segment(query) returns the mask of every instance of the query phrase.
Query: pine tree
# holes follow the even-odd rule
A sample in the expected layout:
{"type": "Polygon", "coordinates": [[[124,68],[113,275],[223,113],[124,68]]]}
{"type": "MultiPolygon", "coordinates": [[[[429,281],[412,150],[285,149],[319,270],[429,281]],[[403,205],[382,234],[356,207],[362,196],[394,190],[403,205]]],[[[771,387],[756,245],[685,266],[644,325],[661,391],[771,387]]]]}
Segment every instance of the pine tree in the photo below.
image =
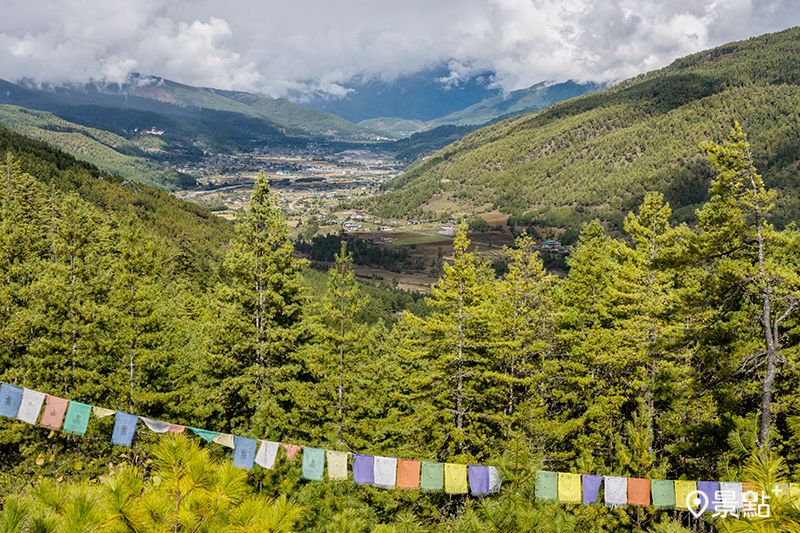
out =
{"type": "Polygon", "coordinates": [[[300,269],[304,262],[294,259],[292,243],[287,239],[289,232],[276,197],[270,195],[268,181],[262,172],[256,181],[248,210],[239,218],[236,237],[231,243],[224,265],[231,277],[230,285],[221,288],[219,296],[220,306],[214,317],[216,358],[212,358],[210,372],[221,379],[229,404],[224,407],[231,424],[245,424],[256,413],[271,424],[282,420],[287,399],[286,376],[304,333],[302,325],[304,300],[301,288],[300,269]]]}
{"type": "Polygon", "coordinates": [[[494,439],[502,437],[503,416],[502,411],[502,384],[493,376],[490,348],[497,346],[491,336],[488,312],[493,276],[489,266],[474,253],[466,252],[470,243],[466,235],[466,226],[462,222],[454,241],[453,264],[444,264],[444,275],[432,289],[432,297],[426,300],[433,311],[425,320],[409,314],[404,315],[413,327],[418,327],[424,335],[423,339],[409,343],[417,348],[418,367],[412,384],[418,392],[415,397],[427,404],[421,409],[427,439],[440,456],[459,454],[485,455],[494,439]]]}

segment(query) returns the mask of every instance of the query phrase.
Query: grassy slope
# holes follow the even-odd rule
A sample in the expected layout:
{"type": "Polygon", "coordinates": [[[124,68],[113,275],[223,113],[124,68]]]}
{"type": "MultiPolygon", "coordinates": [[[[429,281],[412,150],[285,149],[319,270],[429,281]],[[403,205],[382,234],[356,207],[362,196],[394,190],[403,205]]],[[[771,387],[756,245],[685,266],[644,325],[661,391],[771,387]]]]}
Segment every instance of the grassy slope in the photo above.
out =
{"type": "MultiPolygon", "coordinates": [[[[47,112],[30,110],[15,106],[0,104],[0,123],[22,134],[51,144],[82,160],[92,163],[102,170],[111,174],[117,174],[141,183],[173,190],[178,186],[178,175],[163,166],[136,156],[145,154],[138,145],[118,135],[99,129],[86,127],[66,121],[47,112]]],[[[157,141],[147,139],[151,143],[157,141]]]]}
{"type": "Polygon", "coordinates": [[[637,206],[647,190],[663,191],[675,210],[677,219],[691,219],[694,207],[704,200],[711,174],[699,148],[700,142],[724,139],[736,119],[748,133],[759,167],[769,186],[782,189],[774,217],[780,225],[800,215],[800,204],[795,193],[800,152],[800,29],[796,28],[686,57],[659,71],[640,76],[605,91],[563,102],[533,116],[508,120],[477,131],[442,150],[389,184],[394,193],[366,201],[374,210],[388,216],[426,211],[444,198],[468,211],[490,204],[494,209],[554,227],[575,227],[596,216],[618,229],[625,213],[637,206]]]}

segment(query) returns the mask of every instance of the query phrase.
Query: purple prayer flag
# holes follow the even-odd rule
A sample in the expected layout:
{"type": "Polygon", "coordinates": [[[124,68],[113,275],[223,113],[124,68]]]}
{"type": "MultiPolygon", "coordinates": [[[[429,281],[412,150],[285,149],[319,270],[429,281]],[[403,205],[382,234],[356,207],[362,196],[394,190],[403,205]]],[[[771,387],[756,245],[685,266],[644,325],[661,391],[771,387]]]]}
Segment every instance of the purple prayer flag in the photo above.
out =
{"type": "Polygon", "coordinates": [[[374,484],[374,477],[373,456],[354,453],[353,464],[353,470],[354,482],[357,484],[374,484]]]}
{"type": "Polygon", "coordinates": [[[468,465],[468,479],[471,492],[474,496],[489,494],[489,485],[490,475],[488,466],[478,465],[468,465]]]}
{"type": "Polygon", "coordinates": [[[597,503],[600,488],[603,476],[599,475],[590,475],[582,474],[583,499],[583,503],[588,504],[592,504],[597,503]]]}
{"type": "Polygon", "coordinates": [[[716,492],[720,490],[719,487],[719,483],[716,481],[697,481],[697,490],[705,495],[707,499],[707,503],[706,510],[714,510],[714,503],[716,499],[716,492]]]}

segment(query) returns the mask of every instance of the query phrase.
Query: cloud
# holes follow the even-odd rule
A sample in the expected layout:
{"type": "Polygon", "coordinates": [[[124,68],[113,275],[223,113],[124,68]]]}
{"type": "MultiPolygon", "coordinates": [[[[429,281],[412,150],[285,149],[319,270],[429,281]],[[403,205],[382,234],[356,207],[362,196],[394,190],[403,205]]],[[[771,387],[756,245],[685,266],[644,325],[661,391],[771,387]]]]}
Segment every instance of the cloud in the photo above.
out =
{"type": "Polygon", "coordinates": [[[384,0],[297,0],[291,3],[274,0],[57,0],[2,0],[4,16],[0,20],[0,77],[13,80],[25,77],[44,82],[121,81],[131,72],[164,77],[187,84],[248,91],[271,95],[322,93],[334,97],[346,94],[345,84],[353,80],[376,78],[390,81],[397,76],[447,64],[451,73],[440,81],[445,85],[454,85],[474,74],[494,71],[493,83],[509,91],[544,81],[614,81],[665,66],[678,57],[735,40],[782,29],[800,23],[800,6],[792,0],[679,0],[407,0],[403,2],[384,0]]]}

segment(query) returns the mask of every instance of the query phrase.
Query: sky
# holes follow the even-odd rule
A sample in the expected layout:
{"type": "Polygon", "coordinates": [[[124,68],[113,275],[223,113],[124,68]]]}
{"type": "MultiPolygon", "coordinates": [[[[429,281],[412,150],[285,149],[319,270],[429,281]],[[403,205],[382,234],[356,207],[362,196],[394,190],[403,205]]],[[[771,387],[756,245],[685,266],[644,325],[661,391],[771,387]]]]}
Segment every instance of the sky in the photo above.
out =
{"type": "Polygon", "coordinates": [[[613,82],[666,66],[677,58],[718,45],[800,25],[800,1],[786,0],[257,0],[0,0],[0,77],[13,82],[25,78],[44,83],[122,82],[132,72],[165,78],[190,85],[246,91],[269,96],[321,94],[334,98],[347,93],[346,83],[379,78],[388,81],[426,69],[446,66],[451,74],[440,80],[443,85],[456,84],[477,73],[494,72],[493,85],[509,92],[544,81],[613,82]]]}

